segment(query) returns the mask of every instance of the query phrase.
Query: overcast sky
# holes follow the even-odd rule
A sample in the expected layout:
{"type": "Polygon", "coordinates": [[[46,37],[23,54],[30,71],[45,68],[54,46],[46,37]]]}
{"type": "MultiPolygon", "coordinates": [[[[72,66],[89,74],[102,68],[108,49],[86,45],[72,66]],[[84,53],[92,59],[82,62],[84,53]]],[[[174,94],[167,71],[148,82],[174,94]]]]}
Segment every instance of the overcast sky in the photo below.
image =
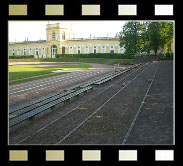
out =
{"type": "MultiPolygon", "coordinates": [[[[90,37],[90,33],[92,37],[106,37],[108,33],[109,38],[110,37],[114,37],[117,32],[121,31],[122,27],[126,22],[127,21],[49,21],[50,24],[59,23],[63,23],[69,25],[73,24],[73,31],[74,31],[76,35],[75,37],[77,38],[81,38],[90,37]]],[[[23,41],[28,38],[29,41],[40,40],[46,40],[46,24],[48,24],[48,21],[9,21],[9,41],[14,43],[16,38],[16,42],[21,41],[23,41]]]]}

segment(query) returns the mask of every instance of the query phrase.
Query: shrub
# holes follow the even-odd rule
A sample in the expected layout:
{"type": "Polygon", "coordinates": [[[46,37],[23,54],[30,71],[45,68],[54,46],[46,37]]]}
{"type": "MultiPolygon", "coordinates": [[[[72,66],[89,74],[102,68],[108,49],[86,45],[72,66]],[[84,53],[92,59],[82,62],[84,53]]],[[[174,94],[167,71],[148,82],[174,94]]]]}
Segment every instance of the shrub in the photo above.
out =
{"type": "Polygon", "coordinates": [[[16,55],[18,56],[9,56],[9,59],[29,59],[27,58],[31,59],[29,58],[34,58],[34,55],[23,55],[25,56],[21,55],[22,56],[16,55]]]}
{"type": "Polygon", "coordinates": [[[113,53],[115,54],[105,53],[99,53],[93,54],[95,53],[91,53],[89,54],[58,54],[57,53],[56,58],[99,58],[114,59],[133,59],[134,57],[135,56],[121,54],[117,54],[113,53]]]}
{"type": "Polygon", "coordinates": [[[173,53],[168,53],[164,54],[160,54],[159,57],[160,60],[173,60],[173,53]]]}

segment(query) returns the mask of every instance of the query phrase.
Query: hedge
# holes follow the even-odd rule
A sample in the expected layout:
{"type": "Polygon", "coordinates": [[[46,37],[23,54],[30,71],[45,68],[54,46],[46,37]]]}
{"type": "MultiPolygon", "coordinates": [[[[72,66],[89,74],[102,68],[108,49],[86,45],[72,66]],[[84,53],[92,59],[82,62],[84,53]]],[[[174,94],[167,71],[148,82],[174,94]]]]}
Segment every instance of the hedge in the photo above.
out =
{"type": "Polygon", "coordinates": [[[21,55],[23,56],[9,56],[9,59],[29,59],[27,58],[31,59],[29,58],[34,58],[34,55],[23,55],[25,56],[21,55]]]}
{"type": "Polygon", "coordinates": [[[160,54],[159,57],[160,60],[173,60],[173,53],[168,53],[164,54],[160,54]]]}
{"type": "Polygon", "coordinates": [[[147,56],[152,57],[158,57],[160,61],[161,60],[173,60],[173,53],[168,53],[164,54],[160,53],[162,54],[147,54],[141,55],[141,57],[144,56],[149,57],[147,56]]]}
{"type": "Polygon", "coordinates": [[[93,54],[95,53],[92,53],[88,54],[58,54],[57,53],[56,58],[99,58],[114,59],[132,59],[135,57],[133,56],[129,56],[122,54],[117,54],[103,53],[99,53],[93,54]]]}

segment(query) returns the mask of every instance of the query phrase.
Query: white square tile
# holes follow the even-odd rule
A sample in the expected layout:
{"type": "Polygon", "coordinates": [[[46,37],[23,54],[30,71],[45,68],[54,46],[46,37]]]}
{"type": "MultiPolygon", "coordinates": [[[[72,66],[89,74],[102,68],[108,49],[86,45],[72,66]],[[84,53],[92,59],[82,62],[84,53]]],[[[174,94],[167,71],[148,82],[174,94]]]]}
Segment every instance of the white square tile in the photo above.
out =
{"type": "Polygon", "coordinates": [[[137,150],[119,150],[119,161],[137,161],[137,150]]]}
{"type": "Polygon", "coordinates": [[[137,5],[118,5],[118,15],[137,15],[137,5]]]}
{"type": "Polygon", "coordinates": [[[155,160],[158,161],[173,161],[174,159],[174,151],[172,150],[156,150],[155,153],[155,160]]]}
{"type": "Polygon", "coordinates": [[[173,5],[155,5],[155,15],[173,15],[173,5]]]}
{"type": "Polygon", "coordinates": [[[99,150],[83,150],[82,153],[82,160],[85,161],[100,161],[101,159],[101,151],[99,150]]]}
{"type": "Polygon", "coordinates": [[[82,15],[100,15],[100,5],[82,5],[82,15]]]}

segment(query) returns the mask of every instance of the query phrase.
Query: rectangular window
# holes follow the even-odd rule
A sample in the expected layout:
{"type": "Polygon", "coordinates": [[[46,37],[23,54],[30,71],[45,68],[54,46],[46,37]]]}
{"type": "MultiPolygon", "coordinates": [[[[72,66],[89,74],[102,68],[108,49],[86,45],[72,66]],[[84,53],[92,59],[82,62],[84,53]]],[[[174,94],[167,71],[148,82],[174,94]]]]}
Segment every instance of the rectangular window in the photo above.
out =
{"type": "Polygon", "coordinates": [[[26,49],[24,47],[23,51],[23,55],[26,55],[26,49]]]}
{"type": "Polygon", "coordinates": [[[78,47],[78,54],[82,53],[81,52],[81,47],[78,47]]]}
{"type": "Polygon", "coordinates": [[[29,51],[29,55],[33,55],[32,48],[30,48],[29,51]]]}
{"type": "Polygon", "coordinates": [[[44,57],[45,53],[45,48],[42,48],[42,54],[44,57]]]}
{"type": "Polygon", "coordinates": [[[17,51],[17,55],[20,55],[20,48],[18,48],[17,51]]]}
{"type": "Polygon", "coordinates": [[[85,53],[89,53],[89,47],[87,45],[85,48],[85,53]]]}
{"type": "Polygon", "coordinates": [[[124,50],[123,47],[120,47],[120,53],[123,54],[124,54],[124,50]]]}
{"type": "Polygon", "coordinates": [[[15,53],[15,49],[12,49],[12,54],[14,57],[15,53]]]}
{"type": "Polygon", "coordinates": [[[53,40],[55,40],[55,32],[53,32],[53,40]]]}
{"type": "Polygon", "coordinates": [[[73,54],[73,47],[69,47],[69,54],[73,54]]]}
{"type": "Polygon", "coordinates": [[[65,32],[63,32],[62,35],[62,40],[65,40],[65,32]]]}
{"type": "Polygon", "coordinates": [[[114,54],[114,46],[110,46],[110,53],[113,54],[114,54]]]}
{"type": "Polygon", "coordinates": [[[102,46],[101,53],[106,53],[106,51],[105,46],[102,46]]]}
{"type": "Polygon", "coordinates": [[[97,47],[95,45],[93,48],[93,53],[97,53],[97,47]]]}
{"type": "Polygon", "coordinates": [[[36,48],[35,51],[37,53],[35,53],[37,57],[39,54],[39,48],[36,48]]]}

